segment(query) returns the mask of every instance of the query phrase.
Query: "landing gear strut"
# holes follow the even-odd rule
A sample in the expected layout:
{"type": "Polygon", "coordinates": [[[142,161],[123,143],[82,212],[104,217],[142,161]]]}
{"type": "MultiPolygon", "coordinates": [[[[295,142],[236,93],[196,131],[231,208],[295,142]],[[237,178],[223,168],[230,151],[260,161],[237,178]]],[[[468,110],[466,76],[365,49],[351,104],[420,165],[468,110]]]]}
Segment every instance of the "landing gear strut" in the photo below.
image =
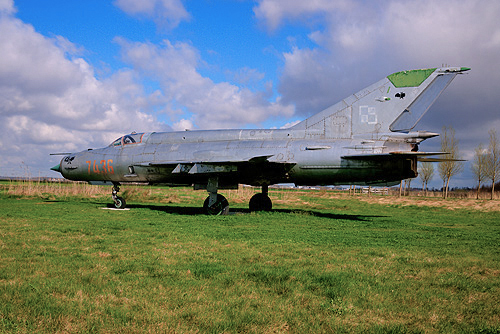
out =
{"type": "Polygon", "coordinates": [[[112,196],[114,203],[115,208],[120,209],[124,209],[126,205],[126,201],[121,197],[117,196],[117,194],[120,190],[119,185],[118,183],[114,183],[112,192],[112,196]]]}
{"type": "Polygon", "coordinates": [[[209,195],[205,201],[203,207],[206,213],[210,215],[224,215],[228,214],[229,210],[229,204],[226,198],[222,195],[217,193],[218,183],[218,178],[215,177],[208,180],[207,189],[209,195]]]}
{"type": "Polygon", "coordinates": [[[254,211],[271,211],[272,207],[272,202],[268,195],[268,185],[263,185],[262,188],[262,193],[258,193],[252,196],[249,203],[249,208],[251,212],[254,211]]]}

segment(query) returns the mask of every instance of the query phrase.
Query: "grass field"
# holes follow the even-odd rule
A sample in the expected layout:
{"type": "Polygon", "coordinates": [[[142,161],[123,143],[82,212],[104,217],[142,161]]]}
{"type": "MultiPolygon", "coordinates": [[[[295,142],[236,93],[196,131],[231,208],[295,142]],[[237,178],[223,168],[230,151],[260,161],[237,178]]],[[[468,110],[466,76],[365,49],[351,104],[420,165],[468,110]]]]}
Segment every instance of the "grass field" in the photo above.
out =
{"type": "Polygon", "coordinates": [[[228,195],[233,215],[215,217],[202,215],[201,202],[207,194],[186,189],[138,188],[129,192],[137,194],[128,198],[130,211],[104,210],[110,201],[110,188],[106,188],[105,194],[60,194],[46,189],[35,196],[13,195],[6,185],[0,193],[0,333],[357,333],[500,333],[500,211],[477,209],[477,201],[469,200],[470,205],[450,205],[457,202],[440,200],[448,207],[410,204],[412,200],[400,202],[395,198],[378,204],[376,198],[368,202],[365,197],[332,197],[326,192],[271,192],[275,210],[269,213],[247,213],[247,201],[235,193],[228,195]],[[162,204],[137,199],[145,197],[159,198],[163,191],[162,204]]]}

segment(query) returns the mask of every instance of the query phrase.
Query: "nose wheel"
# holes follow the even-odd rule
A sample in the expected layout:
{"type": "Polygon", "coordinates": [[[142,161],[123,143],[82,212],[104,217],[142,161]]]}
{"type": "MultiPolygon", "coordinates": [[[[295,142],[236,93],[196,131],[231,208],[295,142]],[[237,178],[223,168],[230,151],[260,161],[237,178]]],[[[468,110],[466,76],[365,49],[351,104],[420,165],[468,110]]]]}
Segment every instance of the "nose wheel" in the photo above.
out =
{"type": "Polygon", "coordinates": [[[204,203],[203,207],[205,212],[209,215],[225,215],[228,213],[229,209],[229,204],[227,200],[223,195],[219,194],[214,194],[216,195],[216,199],[211,204],[211,196],[207,197],[204,203]]]}
{"type": "Polygon", "coordinates": [[[204,202],[203,208],[206,214],[211,215],[227,215],[229,211],[229,204],[226,198],[222,195],[217,193],[218,187],[218,177],[211,177],[208,179],[207,190],[209,195],[204,202]]]}
{"type": "Polygon", "coordinates": [[[120,190],[119,186],[118,184],[114,184],[112,191],[112,200],[113,198],[115,208],[120,209],[124,209],[126,206],[126,202],[124,198],[117,196],[117,195],[120,190]]]}

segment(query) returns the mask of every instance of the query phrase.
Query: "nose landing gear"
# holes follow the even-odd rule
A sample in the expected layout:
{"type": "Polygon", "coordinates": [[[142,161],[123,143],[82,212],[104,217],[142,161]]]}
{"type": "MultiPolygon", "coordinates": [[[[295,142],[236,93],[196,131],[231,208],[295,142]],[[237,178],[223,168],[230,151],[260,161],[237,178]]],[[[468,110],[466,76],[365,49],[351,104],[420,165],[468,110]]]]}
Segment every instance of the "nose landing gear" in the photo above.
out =
{"type": "Polygon", "coordinates": [[[206,199],[203,206],[205,211],[208,215],[227,215],[229,210],[229,204],[227,200],[224,196],[220,194],[216,194],[214,195],[211,193],[206,199]],[[216,196],[215,200],[211,201],[211,197],[215,197],[216,196]]]}
{"type": "Polygon", "coordinates": [[[126,206],[126,202],[124,198],[117,196],[117,194],[120,190],[119,185],[120,184],[114,183],[112,191],[112,200],[113,198],[115,208],[120,209],[124,209],[126,206]]]}
{"type": "Polygon", "coordinates": [[[209,215],[224,215],[228,214],[229,210],[229,204],[226,198],[222,195],[217,193],[218,187],[218,177],[212,177],[208,179],[207,190],[209,195],[205,201],[203,207],[205,212],[209,215]]]}

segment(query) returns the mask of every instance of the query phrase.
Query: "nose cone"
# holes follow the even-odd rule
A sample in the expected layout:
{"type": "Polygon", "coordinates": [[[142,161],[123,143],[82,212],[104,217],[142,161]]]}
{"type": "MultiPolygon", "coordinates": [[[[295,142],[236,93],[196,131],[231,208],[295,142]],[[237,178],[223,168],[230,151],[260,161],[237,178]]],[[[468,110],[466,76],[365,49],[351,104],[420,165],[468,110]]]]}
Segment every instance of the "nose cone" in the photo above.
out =
{"type": "Polygon", "coordinates": [[[51,168],[50,169],[55,171],[61,173],[61,168],[60,164],[57,165],[51,168]]]}

